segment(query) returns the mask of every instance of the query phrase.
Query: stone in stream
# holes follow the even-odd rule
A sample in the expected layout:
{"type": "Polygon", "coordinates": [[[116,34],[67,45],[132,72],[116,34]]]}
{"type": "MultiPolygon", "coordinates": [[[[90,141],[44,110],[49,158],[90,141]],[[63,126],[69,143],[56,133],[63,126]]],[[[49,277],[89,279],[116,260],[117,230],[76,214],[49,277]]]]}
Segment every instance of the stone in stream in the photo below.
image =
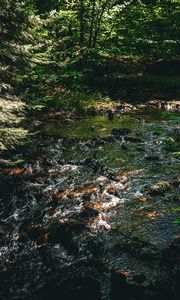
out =
{"type": "Polygon", "coordinates": [[[155,184],[150,185],[148,188],[149,193],[151,196],[164,195],[164,193],[170,189],[170,183],[167,181],[162,181],[158,182],[155,184]]]}
{"type": "Polygon", "coordinates": [[[131,130],[128,128],[113,128],[111,132],[112,135],[119,136],[124,136],[131,133],[131,130]]]}
{"type": "Polygon", "coordinates": [[[68,199],[66,198],[71,199],[72,199],[80,197],[86,198],[90,197],[93,193],[97,192],[98,188],[96,187],[90,187],[92,186],[88,187],[88,186],[75,191],[63,190],[59,191],[58,194],[55,195],[54,198],[59,200],[68,199]]]}
{"type": "Polygon", "coordinates": [[[112,178],[113,180],[118,181],[123,184],[127,182],[128,180],[128,176],[121,174],[116,174],[118,175],[114,175],[112,178]]]}

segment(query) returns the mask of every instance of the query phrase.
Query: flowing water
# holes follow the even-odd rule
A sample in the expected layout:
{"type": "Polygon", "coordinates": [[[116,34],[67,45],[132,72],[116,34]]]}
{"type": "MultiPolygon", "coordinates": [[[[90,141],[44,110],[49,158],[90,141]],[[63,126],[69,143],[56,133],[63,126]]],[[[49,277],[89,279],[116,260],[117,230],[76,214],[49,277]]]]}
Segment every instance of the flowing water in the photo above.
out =
{"type": "Polygon", "coordinates": [[[0,206],[1,221],[0,226],[0,268],[0,299],[57,299],[68,300],[72,299],[107,300],[125,299],[129,300],[150,299],[178,299],[180,294],[178,283],[180,272],[179,268],[180,228],[178,224],[178,215],[180,208],[178,195],[179,181],[179,113],[143,107],[126,113],[114,115],[113,120],[108,120],[107,115],[102,115],[71,118],[51,119],[40,123],[36,148],[32,153],[14,153],[14,159],[25,157],[27,162],[19,167],[1,169],[0,176],[1,199],[0,206]]]}

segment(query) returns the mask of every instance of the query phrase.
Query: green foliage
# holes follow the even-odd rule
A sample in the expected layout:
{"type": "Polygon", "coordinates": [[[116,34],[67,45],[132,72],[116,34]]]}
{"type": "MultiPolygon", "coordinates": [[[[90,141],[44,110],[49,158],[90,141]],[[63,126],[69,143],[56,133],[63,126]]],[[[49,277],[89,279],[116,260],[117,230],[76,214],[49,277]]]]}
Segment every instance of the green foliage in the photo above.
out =
{"type": "MultiPolygon", "coordinates": [[[[137,1],[116,1],[96,0],[92,1],[88,0],[81,0],[77,1],[57,1],[56,10],[51,13],[47,19],[47,25],[50,34],[56,41],[54,51],[57,46],[60,52],[77,45],[81,47],[94,48],[99,47],[112,50],[114,52],[123,55],[128,53],[132,55],[151,55],[155,56],[162,55],[167,56],[174,55],[178,52],[179,44],[178,39],[179,31],[178,2],[172,1],[151,1],[151,4],[142,1],[137,3],[137,1]]],[[[51,9],[55,8],[53,3],[51,9]]],[[[50,0],[49,6],[52,4],[50,0]]]]}
{"type": "MultiPolygon", "coordinates": [[[[0,56],[2,63],[0,67],[0,73],[2,80],[2,92],[8,92],[14,88],[17,93],[21,93],[29,102],[38,103],[42,101],[54,104],[59,102],[62,95],[60,90],[64,88],[80,94],[91,90],[96,76],[104,76],[108,74],[123,76],[130,76],[125,78],[131,85],[135,83],[140,86],[151,87],[165,86],[172,88],[178,84],[178,78],[165,79],[164,75],[158,78],[146,75],[140,77],[138,71],[133,71],[129,67],[133,60],[126,60],[123,67],[119,56],[133,57],[138,62],[137,56],[169,57],[176,56],[178,47],[178,3],[172,0],[165,1],[161,0],[156,1],[100,0],[80,0],[76,1],[70,0],[51,0],[47,1],[33,0],[23,0],[19,1],[7,0],[1,0],[1,10],[0,31],[2,38],[0,42],[0,56]]],[[[77,104],[71,96],[72,106],[77,104]]]]}
{"type": "Polygon", "coordinates": [[[17,90],[22,82],[22,74],[28,66],[28,59],[27,61],[28,54],[25,49],[24,45],[28,38],[27,34],[27,30],[31,23],[30,17],[32,13],[33,9],[32,1],[28,0],[21,1],[5,0],[1,0],[0,13],[0,37],[1,35],[0,44],[0,78],[1,76],[0,91],[2,93],[12,93],[14,87],[14,90],[17,90]]]}
{"type": "Polygon", "coordinates": [[[91,105],[93,106],[95,102],[99,100],[102,97],[100,93],[94,93],[88,94],[81,92],[64,92],[66,93],[61,93],[51,96],[45,96],[38,100],[36,99],[33,103],[32,101],[31,108],[32,110],[45,109],[50,109],[57,110],[61,109],[66,110],[72,110],[74,109],[82,111],[86,111],[91,105]]]}

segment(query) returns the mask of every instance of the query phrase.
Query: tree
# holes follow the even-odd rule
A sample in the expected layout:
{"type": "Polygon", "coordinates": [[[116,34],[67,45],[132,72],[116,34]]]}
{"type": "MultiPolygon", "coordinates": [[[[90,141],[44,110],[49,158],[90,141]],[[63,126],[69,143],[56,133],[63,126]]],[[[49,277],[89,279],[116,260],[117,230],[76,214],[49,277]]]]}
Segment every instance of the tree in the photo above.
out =
{"type": "Polygon", "coordinates": [[[104,34],[111,34],[112,31],[108,29],[112,26],[113,20],[117,18],[123,9],[127,7],[135,1],[131,0],[118,0],[120,1],[114,0],[79,0],[77,6],[76,5],[78,20],[79,18],[79,42],[80,46],[85,46],[91,48],[95,48],[100,38],[104,34]]]}
{"type": "Polygon", "coordinates": [[[17,69],[22,68],[22,65],[25,61],[25,55],[23,51],[25,47],[23,47],[25,40],[24,34],[27,28],[30,24],[30,20],[29,16],[32,14],[33,8],[33,1],[29,0],[20,1],[8,0],[0,0],[0,16],[0,33],[1,37],[0,42],[0,72],[1,82],[0,91],[7,90],[7,87],[12,84],[15,79],[17,73],[17,69]]]}

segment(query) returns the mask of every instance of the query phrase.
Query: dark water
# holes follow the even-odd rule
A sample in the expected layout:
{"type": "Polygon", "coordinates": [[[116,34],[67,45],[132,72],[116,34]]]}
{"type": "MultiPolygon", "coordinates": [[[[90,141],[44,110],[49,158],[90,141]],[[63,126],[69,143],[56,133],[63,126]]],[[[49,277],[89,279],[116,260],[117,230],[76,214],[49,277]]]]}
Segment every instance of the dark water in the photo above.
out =
{"type": "Polygon", "coordinates": [[[17,168],[1,169],[0,180],[1,195],[0,210],[1,219],[0,228],[0,241],[1,249],[0,256],[0,280],[1,284],[0,299],[87,299],[91,300],[98,299],[112,300],[119,299],[179,299],[180,292],[178,284],[180,275],[179,264],[180,228],[178,224],[179,204],[179,117],[178,113],[163,111],[156,109],[143,109],[116,116],[110,122],[106,115],[93,117],[80,117],[73,119],[50,120],[40,124],[37,146],[32,155],[25,153],[14,153],[14,159],[25,156],[28,162],[17,168]]]}

